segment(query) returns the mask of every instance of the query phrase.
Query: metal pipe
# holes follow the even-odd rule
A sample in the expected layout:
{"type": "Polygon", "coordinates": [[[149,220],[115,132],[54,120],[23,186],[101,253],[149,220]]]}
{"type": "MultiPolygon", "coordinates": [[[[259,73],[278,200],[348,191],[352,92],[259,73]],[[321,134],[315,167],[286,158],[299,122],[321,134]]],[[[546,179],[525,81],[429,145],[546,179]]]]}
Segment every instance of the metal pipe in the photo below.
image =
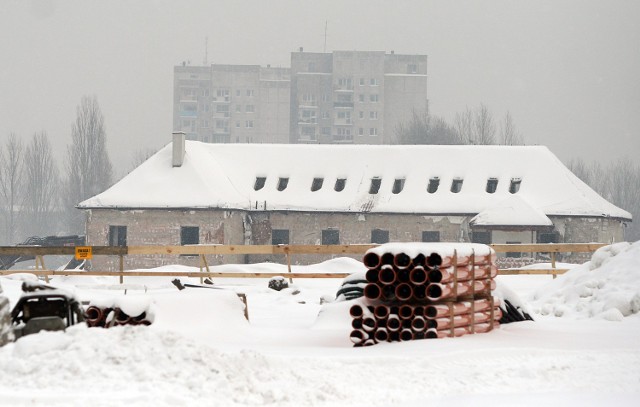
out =
{"type": "Polygon", "coordinates": [[[352,318],[355,318],[362,317],[364,313],[363,307],[362,306],[358,304],[355,304],[350,307],[350,314],[352,318]]]}
{"type": "Polygon", "coordinates": [[[457,289],[454,282],[447,283],[443,284],[439,283],[431,283],[427,288],[427,298],[431,301],[436,301],[449,298],[456,296],[462,296],[474,294],[488,293],[493,289],[495,289],[495,281],[492,279],[484,279],[480,280],[461,282],[457,282],[457,289]]]}
{"type": "Polygon", "coordinates": [[[86,320],[88,326],[92,327],[99,326],[101,323],[104,324],[105,315],[102,309],[96,306],[89,306],[85,312],[86,316],[85,320],[86,320]]]}
{"type": "Polygon", "coordinates": [[[409,276],[409,280],[412,284],[416,285],[420,285],[424,284],[427,280],[427,273],[423,266],[415,266],[411,271],[409,276]]]}
{"type": "Polygon", "coordinates": [[[410,266],[412,260],[410,256],[405,253],[402,252],[394,254],[393,264],[396,268],[400,269],[404,269],[410,266]]]}
{"type": "Polygon", "coordinates": [[[363,291],[363,295],[367,298],[373,300],[381,299],[382,293],[381,287],[374,283],[368,283],[365,287],[363,291]]]}
{"type": "Polygon", "coordinates": [[[411,319],[414,315],[414,309],[411,305],[405,304],[404,304],[400,306],[399,311],[399,317],[402,319],[411,319]]]}
{"type": "Polygon", "coordinates": [[[387,319],[387,324],[386,328],[391,332],[397,331],[400,329],[401,325],[400,319],[399,319],[398,315],[394,314],[390,314],[388,318],[387,319]]]}
{"type": "Polygon", "coordinates": [[[363,326],[362,319],[363,318],[360,317],[352,319],[352,323],[351,324],[353,329],[362,329],[363,326]]]}
{"type": "Polygon", "coordinates": [[[381,258],[377,253],[373,252],[367,252],[363,257],[363,264],[369,269],[375,269],[381,266],[382,262],[381,258]]]}
{"type": "Polygon", "coordinates": [[[472,279],[479,279],[494,278],[497,274],[497,267],[490,265],[473,266],[468,265],[466,266],[440,268],[429,271],[428,278],[429,282],[434,283],[447,283],[455,280],[457,274],[457,281],[467,281],[472,279]]]}
{"type": "Polygon", "coordinates": [[[405,328],[400,331],[400,341],[406,341],[413,340],[414,338],[414,334],[412,330],[410,329],[405,328]]]}
{"type": "Polygon", "coordinates": [[[395,291],[395,295],[398,301],[406,301],[412,298],[413,296],[413,290],[412,286],[408,283],[401,283],[396,287],[395,291]]]}
{"type": "Polygon", "coordinates": [[[367,281],[368,282],[373,283],[377,283],[379,280],[379,269],[375,268],[377,269],[370,269],[366,272],[365,277],[367,281]]]}
{"type": "Polygon", "coordinates": [[[352,343],[357,344],[362,344],[369,336],[367,333],[362,330],[358,329],[355,329],[351,331],[350,335],[350,339],[352,343]]]}
{"type": "Polygon", "coordinates": [[[426,324],[426,320],[421,316],[414,316],[414,317],[411,321],[411,329],[415,332],[422,332],[426,330],[427,329],[426,324]]]}
{"type": "Polygon", "coordinates": [[[374,314],[376,318],[380,319],[384,319],[388,317],[389,315],[389,307],[386,305],[383,304],[375,306],[374,310],[374,314]]]}
{"type": "MultiPolygon", "coordinates": [[[[486,322],[491,320],[492,315],[491,311],[484,311],[471,314],[471,313],[454,316],[453,318],[439,318],[432,320],[436,324],[435,328],[439,330],[471,325],[471,324],[475,325],[486,322]]],[[[501,312],[499,308],[496,308],[493,313],[494,320],[499,320],[501,316],[501,312]]]]}
{"type": "MultiPolygon", "coordinates": [[[[424,311],[424,317],[431,319],[448,316],[452,314],[457,315],[464,314],[470,312],[472,308],[477,312],[486,310],[491,307],[491,300],[487,299],[479,299],[472,302],[471,301],[451,302],[439,304],[434,304],[426,305],[424,311]]],[[[498,300],[493,300],[496,305],[498,300]]]]}
{"type": "Polygon", "coordinates": [[[389,340],[389,333],[387,329],[385,328],[379,328],[375,330],[374,339],[378,342],[385,342],[389,340]]]}
{"type": "Polygon", "coordinates": [[[363,318],[362,323],[363,330],[370,332],[374,331],[377,327],[377,322],[375,318],[371,316],[367,316],[363,318]]]}
{"type": "Polygon", "coordinates": [[[380,270],[380,271],[378,275],[379,282],[384,285],[388,285],[392,284],[396,281],[397,277],[397,274],[393,267],[388,265],[384,265],[380,270]]]}

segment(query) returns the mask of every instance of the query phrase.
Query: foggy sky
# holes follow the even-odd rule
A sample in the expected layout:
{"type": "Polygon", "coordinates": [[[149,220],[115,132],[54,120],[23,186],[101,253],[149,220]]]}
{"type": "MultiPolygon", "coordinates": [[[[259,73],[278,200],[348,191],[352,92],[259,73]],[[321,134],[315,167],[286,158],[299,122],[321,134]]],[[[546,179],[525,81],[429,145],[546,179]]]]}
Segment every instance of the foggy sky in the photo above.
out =
{"type": "Polygon", "coordinates": [[[29,1],[0,1],[0,142],[12,131],[27,141],[35,131],[48,131],[61,167],[75,117],[75,110],[83,95],[96,95],[105,117],[109,152],[118,175],[129,169],[135,150],[160,147],[169,142],[172,129],[173,66],[185,61],[202,66],[208,37],[208,63],[290,66],[290,53],[302,46],[306,52],[325,51],[325,20],[327,24],[326,50],[369,50],[428,55],[428,92],[432,113],[452,120],[456,112],[485,103],[498,120],[509,111],[528,144],[545,144],[564,162],[575,156],[607,162],[626,155],[638,156],[640,150],[640,2],[634,1],[433,1],[260,0],[204,1],[29,1]]]}

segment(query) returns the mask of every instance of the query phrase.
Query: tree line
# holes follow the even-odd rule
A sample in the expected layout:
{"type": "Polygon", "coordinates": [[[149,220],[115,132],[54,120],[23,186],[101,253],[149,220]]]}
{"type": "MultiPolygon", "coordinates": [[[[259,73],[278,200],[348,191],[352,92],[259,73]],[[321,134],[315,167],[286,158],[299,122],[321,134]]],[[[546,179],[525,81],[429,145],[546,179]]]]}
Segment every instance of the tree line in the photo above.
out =
{"type": "Polygon", "coordinates": [[[51,142],[46,131],[36,132],[26,141],[12,132],[0,146],[0,216],[0,243],[5,244],[16,244],[31,236],[41,236],[55,234],[84,234],[84,214],[75,208],[78,203],[103,191],[111,185],[113,180],[113,168],[106,149],[106,134],[103,116],[95,96],[83,96],[76,110],[76,119],[72,126],[71,135],[62,167],[54,159],[51,142]]]}

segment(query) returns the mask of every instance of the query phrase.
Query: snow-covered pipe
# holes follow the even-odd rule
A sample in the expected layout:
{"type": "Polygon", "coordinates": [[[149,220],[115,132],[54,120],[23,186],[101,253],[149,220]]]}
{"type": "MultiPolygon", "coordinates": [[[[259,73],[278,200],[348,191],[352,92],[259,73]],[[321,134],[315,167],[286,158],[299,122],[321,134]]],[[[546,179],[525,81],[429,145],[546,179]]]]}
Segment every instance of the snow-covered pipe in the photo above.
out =
{"type": "Polygon", "coordinates": [[[368,339],[369,335],[364,331],[360,329],[355,329],[351,331],[350,335],[350,339],[352,343],[357,344],[355,345],[361,344],[366,340],[368,339]]]}
{"type": "Polygon", "coordinates": [[[367,282],[372,283],[377,283],[379,280],[379,269],[375,268],[377,269],[368,269],[365,275],[367,282]]]}
{"type": "Polygon", "coordinates": [[[386,305],[381,304],[374,307],[374,314],[376,318],[380,319],[384,319],[388,317],[389,315],[389,307],[386,305]]]}
{"type": "Polygon", "coordinates": [[[132,318],[122,310],[120,308],[116,308],[115,313],[115,324],[118,325],[123,325],[130,324],[132,320],[132,318]]]}
{"type": "Polygon", "coordinates": [[[103,325],[104,321],[105,315],[102,309],[96,306],[89,306],[86,311],[86,316],[85,320],[86,320],[88,326],[93,327],[98,326],[102,323],[103,325]]]}
{"type": "Polygon", "coordinates": [[[361,316],[360,318],[356,318],[352,319],[352,321],[351,325],[353,329],[362,329],[363,325],[361,316]]]}
{"type": "Polygon", "coordinates": [[[401,322],[399,318],[396,314],[390,314],[387,319],[387,324],[386,326],[387,330],[392,332],[397,331],[401,328],[401,322]]]}
{"type": "Polygon", "coordinates": [[[404,320],[409,319],[411,319],[414,315],[414,307],[408,304],[404,304],[399,307],[399,311],[398,313],[400,318],[404,320]]]}
{"type": "Polygon", "coordinates": [[[401,283],[396,287],[395,291],[395,295],[398,301],[407,301],[413,297],[413,287],[408,283],[401,283]]]}
{"type": "MultiPolygon", "coordinates": [[[[484,311],[491,308],[491,299],[479,299],[472,302],[471,301],[451,302],[439,304],[434,304],[426,305],[424,309],[424,316],[427,318],[432,319],[449,316],[450,314],[457,315],[468,313],[473,309],[475,312],[484,311]]],[[[496,305],[498,304],[497,300],[494,300],[496,305]]]]}
{"type": "Polygon", "coordinates": [[[412,284],[417,285],[419,285],[424,284],[427,280],[427,273],[423,266],[415,266],[411,271],[409,276],[409,280],[412,284]]]}
{"type": "Polygon", "coordinates": [[[375,330],[377,327],[377,320],[372,316],[367,316],[362,319],[362,326],[363,330],[367,332],[371,332],[375,330]]]}
{"type": "Polygon", "coordinates": [[[412,262],[412,261],[411,257],[407,254],[403,252],[399,252],[401,253],[396,253],[394,254],[393,263],[394,266],[399,269],[405,269],[411,266],[412,262]]]}
{"type": "Polygon", "coordinates": [[[389,333],[387,329],[385,328],[377,328],[374,335],[374,339],[378,342],[385,342],[389,340],[389,333]]]}
{"type": "Polygon", "coordinates": [[[397,274],[393,267],[388,265],[384,265],[380,270],[380,271],[378,275],[379,282],[384,285],[388,285],[392,284],[396,281],[397,277],[397,274]]]}
{"type": "Polygon", "coordinates": [[[421,302],[425,300],[426,298],[426,290],[427,286],[424,284],[420,285],[418,285],[413,287],[413,291],[414,297],[416,300],[421,302]]]}
{"type": "Polygon", "coordinates": [[[456,267],[438,268],[429,271],[428,276],[429,283],[446,283],[454,281],[457,274],[457,281],[467,281],[473,279],[479,279],[494,278],[497,274],[497,267],[488,264],[473,267],[469,265],[456,267]]]}
{"type": "Polygon", "coordinates": [[[351,317],[355,318],[362,317],[364,313],[363,306],[359,304],[355,304],[350,307],[350,313],[351,317]]]}
{"type": "Polygon", "coordinates": [[[438,338],[453,337],[458,337],[464,335],[476,333],[486,333],[498,328],[501,325],[497,322],[492,323],[488,322],[484,323],[479,323],[472,326],[465,326],[457,327],[452,330],[448,328],[441,329],[435,330],[437,332],[438,338]]]}
{"type": "Polygon", "coordinates": [[[462,296],[474,294],[488,293],[493,289],[495,289],[495,281],[492,279],[484,279],[480,280],[461,282],[457,282],[457,289],[454,282],[447,283],[443,284],[439,283],[431,283],[427,288],[427,299],[431,301],[436,301],[449,298],[456,296],[462,296]]]}
{"type": "Polygon", "coordinates": [[[375,269],[379,268],[382,264],[382,258],[377,253],[373,252],[367,252],[363,257],[363,264],[369,269],[375,269]]]}
{"type": "Polygon", "coordinates": [[[420,316],[414,316],[414,317],[411,321],[411,329],[415,332],[422,332],[426,330],[426,321],[424,317],[420,316]]]}

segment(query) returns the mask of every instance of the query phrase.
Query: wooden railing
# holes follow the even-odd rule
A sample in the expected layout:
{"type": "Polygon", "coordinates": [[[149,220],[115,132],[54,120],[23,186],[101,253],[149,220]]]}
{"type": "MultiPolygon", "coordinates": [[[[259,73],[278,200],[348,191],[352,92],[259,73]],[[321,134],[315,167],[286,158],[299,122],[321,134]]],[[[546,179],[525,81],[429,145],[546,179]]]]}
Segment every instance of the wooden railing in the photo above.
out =
{"type": "MultiPolygon", "coordinates": [[[[0,247],[0,255],[29,256],[36,258],[36,268],[27,270],[0,270],[0,275],[5,275],[24,272],[47,277],[58,275],[107,276],[119,276],[121,284],[125,276],[162,276],[228,278],[268,278],[284,275],[280,273],[264,272],[245,273],[211,272],[206,255],[239,255],[248,254],[285,255],[288,268],[287,278],[344,278],[351,273],[295,273],[291,271],[291,259],[293,255],[334,255],[338,254],[353,255],[362,255],[369,249],[378,245],[372,244],[356,244],[352,245],[201,245],[187,246],[91,246],[92,256],[119,256],[120,271],[101,271],[53,270],[45,268],[44,255],[75,255],[76,247],[62,246],[51,247],[37,246],[8,246],[0,247]],[[195,255],[200,257],[201,263],[200,272],[142,271],[124,271],[124,257],[130,255],[195,255]]],[[[577,243],[573,244],[499,244],[491,245],[497,253],[515,252],[526,253],[550,253],[552,267],[548,269],[499,269],[499,275],[530,274],[548,274],[555,275],[564,273],[568,270],[556,268],[556,254],[571,252],[592,252],[605,245],[601,243],[577,243]]]]}

